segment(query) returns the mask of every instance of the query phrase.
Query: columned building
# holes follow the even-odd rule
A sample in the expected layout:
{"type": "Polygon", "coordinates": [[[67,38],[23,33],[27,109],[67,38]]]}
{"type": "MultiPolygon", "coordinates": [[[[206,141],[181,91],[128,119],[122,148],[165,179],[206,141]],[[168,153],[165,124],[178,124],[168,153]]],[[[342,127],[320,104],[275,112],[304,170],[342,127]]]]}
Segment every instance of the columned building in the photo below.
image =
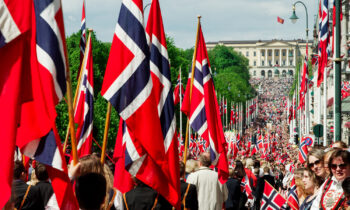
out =
{"type": "MultiPolygon", "coordinates": [[[[295,72],[295,68],[298,58],[304,58],[306,50],[306,40],[275,40],[258,40],[236,41],[228,41],[208,42],[206,43],[208,50],[213,48],[217,45],[223,45],[228,47],[232,47],[237,52],[249,59],[249,71],[252,78],[261,78],[284,77],[294,77],[295,72]]],[[[310,48],[312,41],[309,41],[309,52],[311,52],[310,48]]]]}

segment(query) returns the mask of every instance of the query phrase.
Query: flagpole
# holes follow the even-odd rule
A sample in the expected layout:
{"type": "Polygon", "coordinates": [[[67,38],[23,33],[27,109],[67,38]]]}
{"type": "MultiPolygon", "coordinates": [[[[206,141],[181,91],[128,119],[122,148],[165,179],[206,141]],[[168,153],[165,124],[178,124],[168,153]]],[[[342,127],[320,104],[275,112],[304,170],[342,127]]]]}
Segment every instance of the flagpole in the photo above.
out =
{"type": "Polygon", "coordinates": [[[226,130],[229,130],[228,119],[228,102],[226,98],[226,104],[225,102],[226,108],[226,130]]]}
{"type": "MultiPolygon", "coordinates": [[[[72,100],[72,96],[71,77],[69,68],[68,57],[66,60],[67,72],[66,76],[67,92],[68,109],[69,121],[69,128],[71,137],[72,155],[73,161],[73,165],[75,165],[78,163],[77,150],[77,145],[75,136],[74,119],[74,113],[72,100]]],[[[67,49],[65,49],[66,53],[68,56],[67,49]]]]}
{"type": "Polygon", "coordinates": [[[182,141],[182,114],[181,110],[182,102],[182,87],[181,72],[181,65],[179,70],[180,78],[180,82],[179,80],[180,84],[179,89],[180,94],[179,92],[180,96],[180,108],[179,112],[180,122],[180,130],[179,128],[180,132],[180,141],[182,141]]]}
{"type": "MultiPolygon", "coordinates": [[[[191,77],[190,92],[189,104],[191,104],[192,92],[193,85],[194,73],[196,61],[196,57],[198,44],[198,40],[200,25],[200,20],[201,16],[198,16],[198,22],[197,27],[196,40],[195,44],[193,60],[192,65],[191,77]]],[[[189,128],[189,116],[187,119],[186,132],[185,145],[185,149],[183,159],[184,165],[186,165],[187,157],[188,142],[189,128]]]]}
{"type": "Polygon", "coordinates": [[[334,37],[334,61],[335,70],[334,73],[334,81],[335,79],[334,87],[335,91],[334,96],[334,142],[343,140],[341,138],[341,83],[341,63],[342,59],[340,57],[340,41],[341,37],[340,32],[340,12],[341,14],[340,0],[335,0],[336,6],[336,21],[334,37]]]}
{"type": "MultiPolygon", "coordinates": [[[[81,67],[79,74],[78,81],[76,89],[74,98],[73,105],[74,110],[73,111],[76,109],[76,103],[79,89],[81,81],[81,78],[83,73],[83,69],[85,65],[88,54],[87,56],[88,53],[84,53],[83,61],[81,67]]],[[[65,139],[63,147],[63,152],[65,155],[66,147],[67,149],[67,144],[70,132],[70,122],[68,123],[65,139]]],[[[93,30],[94,29],[90,29],[88,30],[89,32],[88,41],[86,45],[87,46],[89,45],[90,41],[90,37],[93,30]]]]}
{"type": "MultiPolygon", "coordinates": [[[[100,158],[102,165],[103,165],[105,161],[106,148],[107,144],[108,134],[110,122],[111,108],[111,104],[112,103],[108,102],[107,107],[106,119],[105,124],[103,140],[102,150],[101,155],[101,160],[100,158]]],[[[123,131],[119,131],[117,132],[121,132],[123,131]]],[[[121,121],[121,118],[120,119],[121,121]]]]}

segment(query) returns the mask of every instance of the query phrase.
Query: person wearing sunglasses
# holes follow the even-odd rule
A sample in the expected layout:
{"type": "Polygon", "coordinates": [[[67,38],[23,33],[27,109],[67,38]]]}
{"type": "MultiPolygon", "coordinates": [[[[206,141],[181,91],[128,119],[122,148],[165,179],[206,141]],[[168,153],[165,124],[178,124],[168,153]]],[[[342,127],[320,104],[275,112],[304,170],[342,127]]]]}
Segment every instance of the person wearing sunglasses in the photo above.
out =
{"type": "Polygon", "coordinates": [[[337,149],[331,156],[329,160],[328,166],[330,169],[330,176],[322,185],[315,200],[312,205],[311,210],[327,209],[345,209],[347,206],[346,201],[346,197],[342,187],[342,183],[345,179],[345,178],[350,176],[350,152],[343,150],[337,149]]]}
{"type": "Polygon", "coordinates": [[[321,178],[321,179],[325,180],[328,175],[325,168],[324,167],[323,159],[325,154],[323,150],[314,148],[309,152],[307,162],[307,167],[313,171],[316,175],[316,176],[321,178]]]}

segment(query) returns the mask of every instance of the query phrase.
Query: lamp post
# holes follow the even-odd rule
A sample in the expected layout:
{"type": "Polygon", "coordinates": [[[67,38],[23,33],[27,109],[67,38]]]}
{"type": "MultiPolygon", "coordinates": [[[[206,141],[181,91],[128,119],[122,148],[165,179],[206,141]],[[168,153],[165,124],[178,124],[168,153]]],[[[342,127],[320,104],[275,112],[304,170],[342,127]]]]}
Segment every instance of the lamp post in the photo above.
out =
{"type": "MultiPolygon", "coordinates": [[[[293,12],[291,17],[290,18],[292,22],[293,23],[297,23],[295,22],[299,19],[296,15],[295,10],[295,6],[298,4],[300,4],[304,6],[306,14],[306,48],[308,48],[308,30],[309,32],[308,25],[308,13],[306,5],[301,1],[296,1],[293,5],[293,12]]],[[[306,134],[309,134],[310,130],[310,121],[309,104],[309,96],[308,91],[307,89],[305,100],[305,106],[306,126],[305,125],[306,130],[306,134]]],[[[307,51],[309,50],[307,49],[306,49],[307,51]]],[[[306,86],[308,86],[307,83],[306,86]]]]}

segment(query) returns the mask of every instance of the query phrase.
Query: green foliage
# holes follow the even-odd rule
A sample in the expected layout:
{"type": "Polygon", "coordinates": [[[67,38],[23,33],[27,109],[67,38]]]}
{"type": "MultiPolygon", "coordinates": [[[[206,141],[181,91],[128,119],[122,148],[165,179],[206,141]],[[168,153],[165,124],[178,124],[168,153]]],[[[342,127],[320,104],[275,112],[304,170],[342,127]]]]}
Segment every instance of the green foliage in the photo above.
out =
{"type": "Polygon", "coordinates": [[[227,47],[222,45],[218,45],[208,52],[212,70],[214,70],[214,79],[215,85],[218,95],[223,96],[230,101],[239,102],[243,102],[251,98],[256,94],[254,88],[251,87],[249,81],[250,77],[249,72],[249,60],[242,55],[233,50],[233,48],[227,47]]]}

